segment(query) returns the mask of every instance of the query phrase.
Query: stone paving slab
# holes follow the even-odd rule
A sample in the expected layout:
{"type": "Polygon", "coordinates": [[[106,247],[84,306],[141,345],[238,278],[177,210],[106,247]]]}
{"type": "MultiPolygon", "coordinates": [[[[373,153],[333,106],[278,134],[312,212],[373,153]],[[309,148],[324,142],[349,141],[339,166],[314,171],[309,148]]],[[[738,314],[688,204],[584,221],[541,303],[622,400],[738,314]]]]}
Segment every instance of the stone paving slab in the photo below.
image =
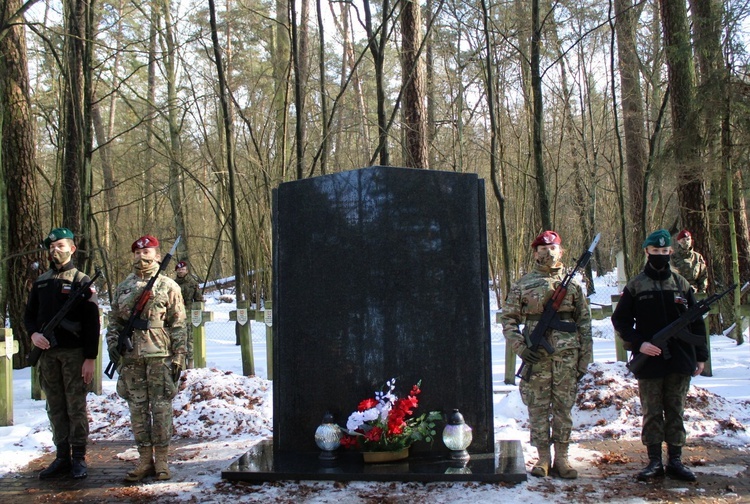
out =
{"type": "MultiPolygon", "coordinates": [[[[737,502],[750,503],[750,449],[715,446],[704,440],[689,440],[683,452],[683,460],[698,476],[698,482],[688,483],[665,478],[646,483],[635,481],[635,475],[647,462],[645,448],[637,441],[605,440],[592,440],[579,442],[576,447],[598,452],[602,455],[592,462],[577,457],[572,449],[572,463],[581,476],[576,480],[565,480],[529,477],[527,484],[531,490],[552,493],[558,500],[561,493],[569,497],[569,503],[603,502],[599,491],[603,486],[611,500],[638,502],[678,502],[707,504],[737,502]],[[587,498],[588,493],[598,498],[587,498]]],[[[154,502],[140,489],[144,484],[125,484],[122,479],[135,462],[117,458],[118,454],[135,447],[133,441],[97,441],[89,444],[87,457],[89,477],[80,481],[64,478],[49,480],[38,480],[38,472],[53,460],[54,453],[45,454],[17,472],[0,477],[0,503],[58,503],[71,502],[94,503],[137,503],[154,502]]],[[[195,439],[180,439],[172,442],[172,450],[201,441],[195,439]]],[[[238,488],[228,486],[227,501],[236,500],[238,488]]],[[[173,464],[173,473],[179,481],[189,480],[189,475],[177,474],[178,470],[173,464]]],[[[223,485],[216,488],[213,498],[222,493],[223,485]]],[[[153,479],[149,479],[147,484],[154,484],[153,479]]]]}

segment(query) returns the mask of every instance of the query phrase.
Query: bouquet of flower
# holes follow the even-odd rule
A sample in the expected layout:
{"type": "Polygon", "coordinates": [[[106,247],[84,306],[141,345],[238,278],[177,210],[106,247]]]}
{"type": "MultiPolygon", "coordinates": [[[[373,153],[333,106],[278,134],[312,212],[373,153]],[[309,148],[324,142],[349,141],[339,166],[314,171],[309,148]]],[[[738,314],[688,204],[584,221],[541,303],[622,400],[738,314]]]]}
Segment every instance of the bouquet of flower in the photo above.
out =
{"type": "Polygon", "coordinates": [[[361,401],[356,411],[349,416],[346,427],[346,433],[341,440],[341,445],[347,448],[360,448],[367,451],[397,451],[408,447],[414,442],[420,440],[431,442],[436,434],[435,421],[442,418],[442,413],[435,411],[409,418],[417,407],[421,381],[414,385],[407,397],[399,398],[394,394],[396,378],[387,381],[383,390],[375,392],[374,398],[368,398],[361,401]]]}

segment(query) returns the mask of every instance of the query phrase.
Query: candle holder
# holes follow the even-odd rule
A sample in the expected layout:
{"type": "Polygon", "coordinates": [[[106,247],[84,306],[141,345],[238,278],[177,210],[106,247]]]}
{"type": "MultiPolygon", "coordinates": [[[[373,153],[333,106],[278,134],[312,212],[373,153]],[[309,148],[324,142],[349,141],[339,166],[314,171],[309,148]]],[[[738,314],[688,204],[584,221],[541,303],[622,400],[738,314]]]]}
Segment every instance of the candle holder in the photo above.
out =
{"type": "Polygon", "coordinates": [[[448,416],[446,425],[443,431],[442,438],[446,447],[450,450],[450,459],[456,461],[468,461],[470,456],[467,450],[472,441],[472,429],[465,422],[463,416],[458,409],[454,409],[448,416]]]}

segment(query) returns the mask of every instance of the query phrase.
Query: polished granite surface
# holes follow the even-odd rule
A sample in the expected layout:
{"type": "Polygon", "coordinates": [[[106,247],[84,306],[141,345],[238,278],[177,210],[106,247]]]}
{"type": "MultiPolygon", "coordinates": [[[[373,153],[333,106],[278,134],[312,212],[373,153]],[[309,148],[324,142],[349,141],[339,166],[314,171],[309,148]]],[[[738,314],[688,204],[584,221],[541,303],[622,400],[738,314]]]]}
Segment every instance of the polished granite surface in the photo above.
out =
{"type": "Polygon", "coordinates": [[[450,461],[443,456],[427,455],[410,457],[405,460],[389,463],[364,464],[360,453],[352,452],[341,452],[335,461],[323,461],[319,459],[320,451],[274,454],[271,440],[266,440],[255,446],[229,466],[221,475],[225,480],[257,482],[289,480],[379,481],[417,481],[424,482],[447,481],[473,481],[519,483],[527,480],[521,444],[518,440],[498,441],[495,447],[495,453],[473,454],[467,463],[450,461]]]}
{"type": "MultiPolygon", "coordinates": [[[[351,412],[390,378],[397,378],[397,392],[402,395],[421,379],[422,389],[417,415],[431,410],[449,412],[457,407],[474,430],[471,451],[484,454],[494,450],[487,256],[483,181],[473,174],[376,166],[280,184],[275,193],[273,219],[274,238],[273,343],[274,446],[280,453],[317,450],[312,437],[326,410],[343,426],[351,412]]],[[[442,443],[413,445],[412,453],[445,451],[442,443]]]]}

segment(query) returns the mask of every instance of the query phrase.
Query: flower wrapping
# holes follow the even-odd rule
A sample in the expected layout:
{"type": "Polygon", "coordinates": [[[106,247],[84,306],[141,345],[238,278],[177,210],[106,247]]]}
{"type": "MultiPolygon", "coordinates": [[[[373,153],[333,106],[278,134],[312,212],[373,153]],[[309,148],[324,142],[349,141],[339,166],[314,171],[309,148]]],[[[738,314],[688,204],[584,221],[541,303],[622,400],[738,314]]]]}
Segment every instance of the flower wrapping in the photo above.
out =
{"type": "Polygon", "coordinates": [[[347,448],[356,448],[368,451],[395,451],[410,447],[416,441],[432,442],[436,434],[435,421],[442,418],[441,412],[433,411],[414,417],[414,412],[418,406],[419,401],[417,396],[421,393],[421,380],[413,386],[406,396],[400,398],[395,394],[396,378],[387,381],[381,390],[375,392],[374,396],[361,401],[356,410],[349,416],[346,426],[346,433],[341,440],[341,445],[347,448]]]}

